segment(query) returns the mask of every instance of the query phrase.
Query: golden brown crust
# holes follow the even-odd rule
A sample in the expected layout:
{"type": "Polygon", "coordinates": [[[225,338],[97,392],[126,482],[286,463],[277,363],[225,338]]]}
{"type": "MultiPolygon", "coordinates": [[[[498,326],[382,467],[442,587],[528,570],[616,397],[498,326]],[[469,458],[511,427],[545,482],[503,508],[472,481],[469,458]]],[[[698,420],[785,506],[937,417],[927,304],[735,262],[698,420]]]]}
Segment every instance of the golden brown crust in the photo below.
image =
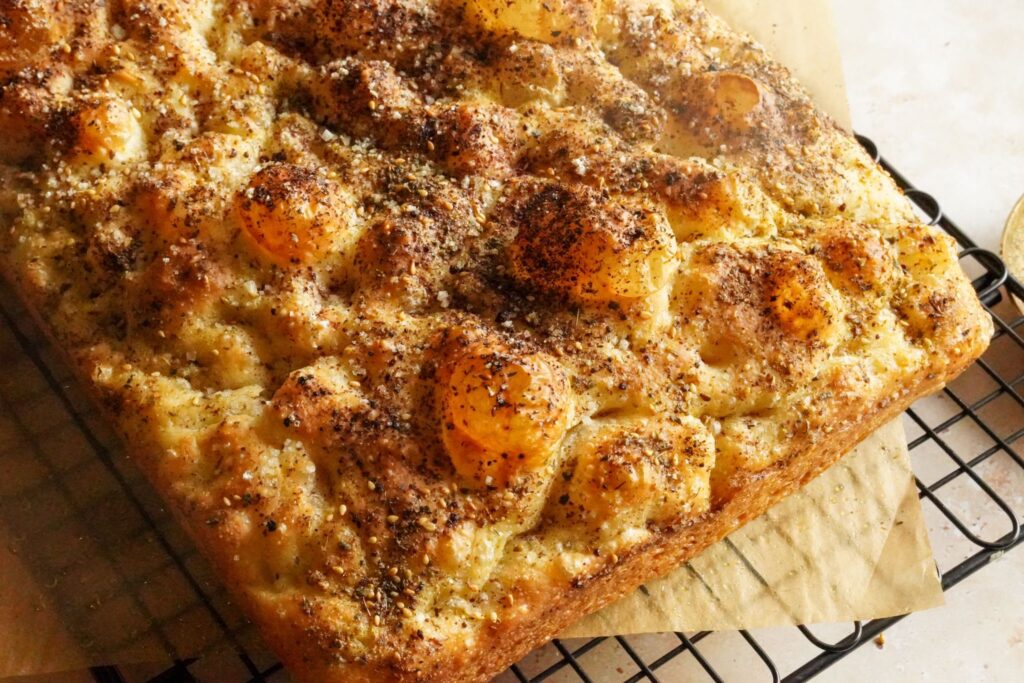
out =
{"type": "MultiPolygon", "coordinates": [[[[551,597],[549,608],[534,623],[534,628],[513,633],[492,630],[480,651],[483,655],[464,661],[440,664],[428,679],[434,681],[487,681],[529,652],[539,643],[548,641],[580,618],[629,594],[647,581],[665,575],[805,484],[830,466],[873,431],[901,413],[904,403],[896,401],[885,401],[867,422],[850,417],[845,423],[847,428],[834,434],[828,441],[802,451],[790,461],[780,463],[736,486],[737,495],[698,522],[668,531],[651,544],[637,549],[621,560],[614,572],[605,572],[571,588],[568,595],[551,597]]],[[[946,382],[941,378],[921,379],[920,383],[908,382],[909,395],[918,396],[937,390],[946,382]]]]}
{"type": "Polygon", "coordinates": [[[831,463],[876,425],[962,370],[986,345],[991,325],[958,266],[952,240],[918,221],[894,185],[755,43],[731,31],[694,2],[519,0],[168,1],[161,4],[0,0],[10,19],[0,25],[0,245],[4,268],[132,444],[132,452],[287,664],[307,680],[483,680],[566,624],[691,556],[831,463]]]}
{"type": "MultiPolygon", "coordinates": [[[[829,439],[814,446],[796,449],[797,455],[735,485],[736,495],[697,522],[666,531],[652,542],[621,557],[614,571],[604,572],[566,588],[562,594],[537,596],[547,608],[519,629],[489,628],[479,647],[470,652],[449,651],[449,658],[425,661],[421,679],[444,683],[487,681],[542,643],[555,637],[565,628],[584,616],[632,592],[645,582],[668,573],[729,533],[759,515],[776,502],[801,487],[829,467],[873,431],[900,414],[909,400],[935,391],[966,368],[984,348],[978,348],[964,354],[946,377],[922,373],[893,389],[892,395],[880,400],[866,421],[856,410],[851,412],[829,439]]],[[[373,681],[395,676],[388,668],[361,667],[346,671],[346,680],[373,681]]],[[[293,661],[290,665],[311,680],[328,680],[333,672],[306,661],[293,661]]],[[[277,642],[281,648],[288,648],[288,639],[286,635],[277,642]]],[[[394,680],[421,680],[415,677],[396,676],[394,680]]]]}

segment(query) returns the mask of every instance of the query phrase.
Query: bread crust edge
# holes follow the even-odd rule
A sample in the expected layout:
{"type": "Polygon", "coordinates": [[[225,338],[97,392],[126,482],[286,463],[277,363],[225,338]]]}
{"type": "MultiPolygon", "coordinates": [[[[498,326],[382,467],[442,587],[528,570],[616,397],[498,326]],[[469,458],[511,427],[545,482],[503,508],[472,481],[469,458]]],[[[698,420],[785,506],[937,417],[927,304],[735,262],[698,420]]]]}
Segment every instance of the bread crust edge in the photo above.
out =
{"type": "Polygon", "coordinates": [[[738,472],[733,489],[738,493],[699,519],[662,533],[649,543],[635,546],[615,564],[563,590],[532,595],[533,603],[545,606],[513,624],[495,623],[469,649],[458,642],[444,643],[443,650],[395,652],[395,658],[404,661],[401,672],[379,662],[333,664],[305,659],[295,647],[294,634],[262,632],[277,652],[296,655],[285,663],[303,679],[328,683],[375,681],[451,683],[482,683],[490,680],[532,650],[558,636],[567,626],[638,589],[643,584],[671,572],[824,472],[878,428],[896,418],[915,401],[937,391],[971,365],[988,347],[992,321],[976,299],[973,316],[962,325],[973,331],[957,359],[944,366],[941,374],[927,366],[889,387],[864,410],[864,403],[854,402],[831,434],[812,444],[806,437],[793,448],[793,455],[760,472],[738,472]]]}

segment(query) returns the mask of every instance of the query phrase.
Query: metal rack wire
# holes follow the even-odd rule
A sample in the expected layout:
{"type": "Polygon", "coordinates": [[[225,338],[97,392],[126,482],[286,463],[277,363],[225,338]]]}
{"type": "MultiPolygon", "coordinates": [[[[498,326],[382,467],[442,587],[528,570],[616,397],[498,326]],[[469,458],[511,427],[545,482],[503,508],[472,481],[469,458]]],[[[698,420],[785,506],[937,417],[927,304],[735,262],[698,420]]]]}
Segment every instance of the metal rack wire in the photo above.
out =
{"type": "MultiPolygon", "coordinates": [[[[943,590],[950,589],[1023,541],[1024,503],[1007,495],[1013,489],[991,476],[994,464],[1024,481],[1024,388],[1024,319],[1010,301],[1011,295],[1024,300],[1024,287],[1011,277],[997,255],[978,247],[944,214],[935,198],[919,190],[880,157],[872,141],[859,136],[860,142],[893,176],[931,224],[940,226],[960,241],[962,261],[997,328],[990,351],[938,396],[921,400],[905,412],[905,419],[919,492],[926,514],[945,519],[950,535],[937,559],[943,590]],[[949,493],[968,491],[987,514],[984,525],[962,513],[949,500],[949,493]],[[979,452],[962,452],[963,435],[969,433],[987,445],[979,452]]],[[[133,590],[124,609],[138,616],[142,633],[170,651],[221,652],[217,674],[207,673],[206,659],[183,659],[163,671],[107,666],[92,668],[92,677],[101,683],[149,680],[164,683],[199,680],[264,681],[287,680],[287,672],[268,655],[212,577],[206,576],[200,559],[134,471],[112,456],[106,440],[66,376],[19,323],[19,314],[4,303],[0,309],[8,331],[44,382],[26,395],[51,393],[70,425],[97,457],[73,462],[60,461],[67,448],[45,451],[52,434],[35,449],[45,472],[84,472],[99,462],[108,499],[118,501],[113,511],[101,512],[70,485],[62,489],[57,522],[74,517],[106,534],[142,538],[170,560],[144,570],[118,572],[125,585],[138,586],[160,571],[193,598],[184,606],[162,607],[133,590]],[[224,636],[216,642],[191,643],[169,625],[202,620],[224,636]]],[[[770,642],[750,631],[681,633],[552,642],[503,674],[501,681],[528,683],[540,681],[622,681],[626,683],[708,679],[719,682],[728,679],[709,644],[727,638],[733,659],[742,659],[743,680],[807,681],[905,617],[901,616],[850,625],[847,632],[827,637],[802,625],[789,630],[790,636],[773,635],[770,642]],[[593,653],[602,650],[602,661],[620,661],[620,666],[595,670],[593,653]]],[[[33,488],[29,487],[3,504],[33,505],[33,488]]],[[[98,547],[99,556],[116,566],[120,561],[108,547],[98,547]]],[[[32,417],[14,410],[21,425],[27,431],[33,430],[32,417]]],[[[0,404],[14,401],[0,392],[0,404]]]]}

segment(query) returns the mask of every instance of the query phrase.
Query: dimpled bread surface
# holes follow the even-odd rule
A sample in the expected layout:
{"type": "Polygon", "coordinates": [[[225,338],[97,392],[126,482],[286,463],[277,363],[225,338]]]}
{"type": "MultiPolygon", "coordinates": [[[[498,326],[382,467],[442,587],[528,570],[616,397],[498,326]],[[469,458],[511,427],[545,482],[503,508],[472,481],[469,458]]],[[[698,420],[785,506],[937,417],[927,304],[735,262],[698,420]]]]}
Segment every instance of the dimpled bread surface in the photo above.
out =
{"type": "Polygon", "coordinates": [[[129,453],[171,504],[267,640],[300,679],[311,681],[483,681],[578,618],[678,565],[816,474],[921,394],[937,389],[983,352],[992,328],[958,263],[954,241],[918,219],[890,178],[759,47],[690,0],[0,0],[0,250],[4,270],[126,438],[129,453]]]}

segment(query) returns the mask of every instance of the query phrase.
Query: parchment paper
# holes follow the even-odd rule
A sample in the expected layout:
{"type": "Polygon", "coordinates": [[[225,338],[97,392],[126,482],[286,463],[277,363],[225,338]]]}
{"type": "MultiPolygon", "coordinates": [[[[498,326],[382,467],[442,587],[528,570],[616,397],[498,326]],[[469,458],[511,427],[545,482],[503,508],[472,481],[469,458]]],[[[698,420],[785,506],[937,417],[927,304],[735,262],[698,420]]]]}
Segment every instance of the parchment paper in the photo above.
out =
{"type": "MultiPolygon", "coordinates": [[[[0,482],[0,677],[78,669],[101,663],[156,662],[224,652],[240,644],[257,660],[270,661],[252,630],[224,594],[212,573],[130,463],[92,418],[85,401],[63,406],[20,348],[8,325],[0,321],[0,482]],[[98,444],[82,434],[83,420],[101,434],[98,444]],[[109,468],[95,452],[98,445],[113,449],[109,468]]],[[[896,422],[878,432],[819,479],[667,577],[574,626],[567,635],[598,635],[681,630],[707,630],[880,617],[939,605],[942,597],[910,472],[902,428],[896,422]]],[[[707,0],[708,5],[736,26],[752,33],[806,85],[818,103],[843,125],[850,126],[828,0],[707,0]]],[[[249,680],[237,657],[211,657],[190,668],[215,681],[249,680]]],[[[62,383],[76,390],[58,362],[48,359],[62,383]]]]}

